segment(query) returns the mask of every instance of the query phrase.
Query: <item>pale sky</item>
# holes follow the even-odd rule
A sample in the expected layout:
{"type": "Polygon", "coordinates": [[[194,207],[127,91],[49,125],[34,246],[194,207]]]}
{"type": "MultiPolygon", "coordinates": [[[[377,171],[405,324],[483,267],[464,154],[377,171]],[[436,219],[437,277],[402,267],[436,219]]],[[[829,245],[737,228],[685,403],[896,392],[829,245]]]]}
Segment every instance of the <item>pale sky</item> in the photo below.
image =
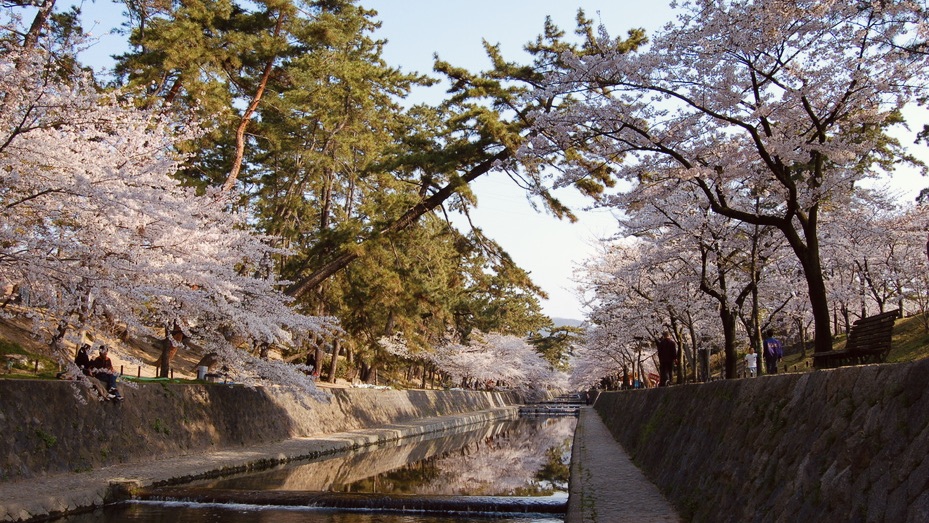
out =
{"type": "MultiPolygon", "coordinates": [[[[672,20],[673,14],[666,1],[614,0],[472,0],[467,2],[432,0],[362,0],[361,5],[377,11],[383,26],[377,36],[388,40],[384,53],[385,61],[406,71],[432,73],[433,55],[437,53],[442,60],[475,71],[487,69],[490,65],[483,50],[482,39],[500,45],[505,59],[528,62],[522,47],[542,32],[547,15],[569,35],[573,34],[577,10],[582,7],[587,17],[604,24],[612,35],[625,34],[628,29],[641,27],[650,32],[672,20]]],[[[580,221],[572,224],[533,210],[521,189],[501,173],[489,173],[472,184],[479,200],[478,208],[472,213],[474,223],[506,249],[518,265],[529,271],[534,282],[543,288],[550,297],[542,302],[544,312],[553,317],[583,319],[582,306],[574,290],[576,286],[572,278],[575,266],[596,253],[598,239],[609,237],[615,230],[615,221],[608,210],[581,211],[589,202],[571,191],[556,193],[575,209],[580,221]]],[[[428,93],[416,92],[416,96],[432,101],[441,99],[443,89],[439,87],[428,93]]]]}
{"type": "MultiPolygon", "coordinates": [[[[574,30],[577,8],[583,8],[587,17],[604,24],[611,35],[620,35],[640,26],[650,33],[673,20],[674,15],[666,0],[649,1],[633,0],[393,0],[359,0],[361,5],[377,11],[382,27],[375,36],[388,40],[384,53],[384,61],[403,70],[431,74],[434,53],[447,62],[475,71],[490,67],[482,48],[482,38],[500,45],[505,58],[516,61],[526,61],[521,47],[541,33],[546,14],[569,35],[574,30]]],[[[571,203],[580,219],[578,223],[571,224],[534,211],[526,200],[524,192],[502,174],[487,174],[473,185],[480,204],[472,215],[476,225],[505,248],[519,265],[529,271],[534,281],[548,293],[549,299],[543,301],[543,311],[553,317],[583,319],[583,311],[572,277],[576,266],[597,252],[597,240],[609,237],[616,229],[611,212],[603,210],[580,212],[588,202],[569,193],[558,193],[566,202],[571,203]]],[[[98,0],[93,4],[85,4],[86,20],[101,20],[96,32],[99,36],[119,21],[120,8],[105,0],[98,0]]],[[[89,63],[108,63],[106,57],[117,52],[113,45],[122,45],[122,38],[103,35],[102,42],[87,54],[89,63]]],[[[910,199],[929,182],[909,171],[898,176],[893,184],[905,192],[904,198],[910,199]]],[[[414,92],[415,101],[433,102],[442,98],[443,88],[414,92]]],[[[916,146],[916,152],[929,160],[928,147],[916,146]]],[[[926,110],[920,110],[923,118],[913,129],[920,128],[925,121],[926,110]]],[[[912,143],[912,137],[905,137],[904,143],[912,143]]]]}

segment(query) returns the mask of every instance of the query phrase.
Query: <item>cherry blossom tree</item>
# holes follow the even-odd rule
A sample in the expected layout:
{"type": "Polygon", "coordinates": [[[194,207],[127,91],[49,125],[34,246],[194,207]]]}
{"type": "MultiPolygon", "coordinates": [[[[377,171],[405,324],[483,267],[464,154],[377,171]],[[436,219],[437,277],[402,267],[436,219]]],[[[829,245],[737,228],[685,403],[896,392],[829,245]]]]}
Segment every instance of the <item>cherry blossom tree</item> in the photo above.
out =
{"type": "Polygon", "coordinates": [[[438,344],[434,351],[410,351],[407,343],[400,337],[385,338],[380,341],[388,352],[406,358],[418,358],[426,360],[439,369],[453,383],[482,387],[488,384],[501,384],[506,387],[532,394],[548,391],[567,390],[568,380],[567,374],[557,370],[535,350],[534,346],[525,338],[497,333],[483,333],[476,330],[471,333],[467,342],[462,343],[451,336],[443,343],[438,344]]]}
{"type": "Polygon", "coordinates": [[[828,295],[822,266],[819,222],[828,210],[847,205],[858,184],[907,157],[899,145],[882,131],[899,120],[900,109],[926,92],[929,55],[909,51],[928,36],[925,1],[849,2],[842,0],[742,0],[736,1],[698,0],[682,2],[678,21],[655,36],[649,48],[641,52],[617,52],[617,43],[602,29],[599,42],[601,52],[564,58],[567,68],[549,73],[542,91],[571,100],[561,110],[535,114],[535,138],[521,150],[527,160],[566,151],[562,174],[555,184],[568,184],[589,176],[591,165],[611,167],[619,179],[629,182],[631,192],[660,189],[671,193],[683,187],[700,192],[712,212],[746,223],[774,227],[780,231],[802,266],[815,325],[815,351],[830,351],[832,342],[828,295]]]}
{"type": "MultiPolygon", "coordinates": [[[[928,228],[924,206],[901,206],[890,199],[887,194],[878,194],[873,196],[869,202],[863,202],[856,206],[853,216],[838,220],[834,226],[842,241],[837,244],[837,257],[845,261],[854,277],[854,288],[846,289],[846,295],[854,295],[858,318],[893,308],[899,308],[905,311],[909,296],[919,296],[924,293],[920,275],[925,272],[926,260],[923,255],[925,232],[928,228]]],[[[848,312],[844,311],[847,325],[851,323],[848,312]]],[[[917,299],[921,311],[922,306],[917,299]]]]}
{"type": "Polygon", "coordinates": [[[929,269],[929,260],[925,255],[926,244],[925,240],[929,224],[929,215],[925,211],[925,207],[922,205],[917,207],[906,209],[898,216],[893,217],[889,223],[892,227],[889,232],[898,246],[896,250],[911,253],[901,265],[906,269],[905,276],[897,282],[902,298],[917,305],[915,311],[920,314],[925,330],[929,332],[929,269]]]}
{"type": "Polygon", "coordinates": [[[691,250],[682,250],[672,243],[649,241],[642,235],[638,240],[610,244],[603,254],[585,263],[580,278],[591,294],[586,342],[575,361],[573,380],[579,385],[589,385],[602,378],[636,375],[642,378],[654,370],[652,363],[656,342],[663,329],[670,329],[677,339],[685,358],[695,370],[697,343],[715,336],[719,331],[718,321],[712,322],[714,308],[705,294],[700,292],[699,263],[691,250]]]}
{"type": "Polygon", "coordinates": [[[0,194],[0,279],[28,288],[36,330],[54,331],[51,341],[65,361],[70,360],[60,342],[67,336],[77,342],[82,329],[117,329],[124,335],[138,334],[153,326],[180,323],[198,334],[198,341],[243,381],[254,383],[271,380],[314,391],[313,385],[293,366],[258,361],[229,341],[243,340],[256,344],[296,344],[304,336],[330,332],[334,327],[326,318],[308,317],[293,311],[270,264],[275,251],[264,238],[250,232],[247,216],[231,212],[227,195],[212,190],[199,195],[172,178],[180,163],[176,144],[196,134],[196,128],[176,126],[153,110],[140,110],[118,100],[118,93],[99,94],[89,78],[42,50],[9,49],[0,55],[0,194]]]}
{"type": "MultiPolygon", "coordinates": [[[[666,191],[659,185],[647,188],[644,183],[640,191],[614,197],[613,202],[624,208],[636,210],[619,219],[620,230],[617,235],[634,237],[651,244],[654,251],[667,251],[666,258],[674,261],[671,280],[682,287],[692,284],[713,301],[722,331],[726,374],[728,378],[736,377],[738,339],[744,339],[739,330],[739,318],[743,319],[750,340],[755,351],[760,347],[760,335],[755,327],[761,323],[757,292],[766,261],[780,245],[772,236],[771,228],[745,223],[711,212],[699,193],[683,187],[673,192],[666,191]]],[[[693,299],[690,306],[678,307],[681,312],[694,310],[693,303],[699,303],[701,299],[693,299]]],[[[671,321],[672,325],[686,323],[684,313],[680,321],[671,321]]]]}

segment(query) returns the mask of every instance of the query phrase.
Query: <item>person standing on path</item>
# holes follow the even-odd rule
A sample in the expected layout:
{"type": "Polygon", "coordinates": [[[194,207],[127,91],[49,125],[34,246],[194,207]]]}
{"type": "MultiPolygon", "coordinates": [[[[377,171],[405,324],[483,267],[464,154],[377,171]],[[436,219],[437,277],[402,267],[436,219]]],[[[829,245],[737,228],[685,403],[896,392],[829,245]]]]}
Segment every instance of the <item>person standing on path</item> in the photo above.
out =
{"type": "Polygon", "coordinates": [[[667,386],[671,384],[672,380],[674,367],[677,362],[678,358],[677,344],[672,338],[669,331],[665,330],[662,335],[661,339],[657,342],[657,350],[659,362],[659,386],[667,386]]]}
{"type": "Polygon", "coordinates": [[[767,374],[776,374],[778,362],[783,356],[783,350],[781,342],[775,338],[773,330],[770,329],[765,332],[765,338],[763,342],[765,366],[765,370],[767,374]]]}
{"type": "Polygon", "coordinates": [[[755,377],[757,373],[757,354],[751,349],[744,357],[749,377],[755,377]]]}

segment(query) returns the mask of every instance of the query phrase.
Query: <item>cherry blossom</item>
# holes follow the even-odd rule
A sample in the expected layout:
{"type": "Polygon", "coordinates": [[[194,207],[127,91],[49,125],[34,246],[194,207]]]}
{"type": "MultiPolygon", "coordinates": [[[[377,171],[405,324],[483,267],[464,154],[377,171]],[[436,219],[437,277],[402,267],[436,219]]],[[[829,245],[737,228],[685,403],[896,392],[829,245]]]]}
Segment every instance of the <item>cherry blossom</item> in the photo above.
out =
{"type": "Polygon", "coordinates": [[[49,56],[39,51],[28,53],[9,52],[0,55],[0,191],[0,279],[26,289],[37,332],[54,331],[76,342],[84,329],[103,329],[130,337],[177,322],[195,334],[203,348],[219,353],[220,361],[245,381],[259,383],[262,379],[313,389],[312,383],[293,367],[255,361],[228,340],[243,339],[255,344],[295,345],[313,334],[330,335],[336,327],[330,319],[306,316],[294,311],[274,275],[273,260],[278,252],[268,239],[251,232],[248,216],[231,210],[230,196],[210,189],[199,195],[193,188],[181,186],[173,176],[182,161],[175,145],[199,132],[195,127],[177,125],[154,110],[140,110],[119,99],[119,93],[100,93],[82,72],[64,68],[49,56]]]}
{"type": "Polygon", "coordinates": [[[778,228],[793,251],[806,277],[810,310],[815,320],[816,351],[832,348],[827,288],[821,263],[819,223],[830,210],[847,205],[862,181],[879,176],[881,171],[906,156],[899,143],[888,138],[882,131],[897,122],[900,109],[926,95],[929,76],[929,55],[917,51],[927,37],[926,2],[847,2],[843,0],[748,0],[736,1],[697,0],[681,2],[679,19],[654,36],[647,50],[621,53],[619,43],[602,30],[599,42],[601,52],[578,57],[565,55],[566,69],[549,73],[542,93],[562,100],[560,110],[535,114],[535,134],[520,151],[527,161],[568,151],[556,186],[576,183],[588,176],[591,165],[607,164],[624,183],[618,186],[630,195],[627,199],[604,198],[608,204],[664,198],[678,191],[698,191],[712,211],[738,221],[778,228]]]}

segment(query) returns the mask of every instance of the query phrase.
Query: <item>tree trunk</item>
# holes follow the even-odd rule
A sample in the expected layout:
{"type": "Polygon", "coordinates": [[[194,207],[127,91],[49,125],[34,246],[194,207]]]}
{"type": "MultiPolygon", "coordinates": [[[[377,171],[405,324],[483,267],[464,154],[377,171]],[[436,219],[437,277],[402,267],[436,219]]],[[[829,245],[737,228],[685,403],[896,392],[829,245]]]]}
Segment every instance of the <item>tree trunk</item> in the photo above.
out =
{"type": "Polygon", "coordinates": [[[368,383],[370,379],[373,368],[370,366],[365,361],[361,361],[358,367],[360,368],[359,378],[362,383],[368,383]]]}
{"type": "Polygon", "coordinates": [[[161,355],[159,359],[159,377],[168,378],[170,377],[170,372],[171,364],[178,350],[178,347],[174,345],[171,338],[167,337],[164,341],[161,355]]]}
{"type": "Polygon", "coordinates": [[[318,379],[321,375],[321,369],[324,356],[324,352],[321,344],[317,344],[314,353],[314,361],[315,363],[314,374],[318,379]]]}
{"type": "MultiPolygon", "coordinates": [[[[806,344],[805,331],[802,319],[797,319],[798,336],[801,344],[802,350],[802,357],[805,358],[806,356],[806,344]]],[[[763,366],[759,365],[759,369],[763,366]]]]}
{"type": "Polygon", "coordinates": [[[736,319],[736,314],[727,307],[721,305],[720,310],[720,317],[722,322],[724,335],[725,371],[725,379],[734,379],[738,377],[736,374],[736,319]]]}
{"type": "MultiPolygon", "coordinates": [[[[758,246],[760,233],[757,225],[755,225],[752,242],[751,271],[751,309],[750,316],[749,337],[751,350],[757,355],[757,361],[763,361],[762,346],[760,302],[758,285],[761,278],[761,274],[762,268],[759,259],[758,246]]],[[[763,365],[756,366],[760,369],[763,365]]]]}
{"type": "MultiPolygon", "coordinates": [[[[824,279],[821,272],[817,274],[809,275],[807,277],[810,290],[809,295],[814,323],[814,353],[822,353],[832,351],[832,333],[830,327],[830,323],[828,301],[824,279]]],[[[817,261],[817,271],[818,269],[818,259],[817,261]]]]}
{"type": "MultiPolygon", "coordinates": [[[[459,188],[466,185],[483,174],[490,171],[497,162],[507,159],[510,155],[509,150],[504,150],[474,167],[464,175],[455,179],[430,197],[421,201],[405,212],[402,216],[379,231],[373,236],[387,236],[405,229],[426,213],[436,208],[457,192],[459,188]]],[[[305,277],[298,279],[286,289],[286,294],[293,297],[299,297],[340,271],[361,256],[356,245],[351,245],[350,250],[343,248],[334,258],[305,277]]]]}
{"type": "Polygon", "coordinates": [[[690,316],[688,319],[688,330],[691,340],[691,369],[694,383],[698,381],[697,376],[697,360],[698,356],[697,349],[697,341],[694,323],[690,316]]]}
{"type": "Polygon", "coordinates": [[[56,0],[45,0],[38,8],[38,10],[28,31],[24,38],[22,47],[26,50],[31,50],[36,46],[43,29],[47,26],[48,20],[55,6],[56,0]]]}
{"type": "Polygon", "coordinates": [[[170,373],[171,365],[176,354],[179,348],[184,342],[184,334],[179,324],[175,322],[169,331],[167,325],[165,328],[165,336],[162,348],[162,353],[157,363],[159,368],[159,377],[170,378],[170,373]]]}
{"type": "Polygon", "coordinates": [[[337,339],[332,342],[332,351],[329,374],[328,378],[328,382],[335,383],[337,374],[338,355],[340,350],[340,340],[337,339]]]}
{"type": "Polygon", "coordinates": [[[779,227],[786,237],[802,266],[807,284],[812,316],[814,321],[814,353],[824,353],[832,350],[832,341],[831,322],[828,297],[825,281],[822,270],[818,240],[816,234],[816,209],[812,209],[809,216],[803,224],[804,235],[807,240],[806,244],[802,241],[796,229],[790,224],[779,227]]]}
{"type": "MultiPolygon", "coordinates": [[[[240,172],[244,156],[245,144],[245,132],[248,124],[252,116],[257,109],[265,91],[275,62],[275,58],[271,56],[266,63],[255,94],[246,109],[243,113],[236,131],[236,143],[233,164],[225,182],[222,187],[222,192],[228,192],[233,188],[240,172]]],[[[279,37],[285,17],[283,9],[278,15],[273,34],[275,38],[279,37]]]]}

